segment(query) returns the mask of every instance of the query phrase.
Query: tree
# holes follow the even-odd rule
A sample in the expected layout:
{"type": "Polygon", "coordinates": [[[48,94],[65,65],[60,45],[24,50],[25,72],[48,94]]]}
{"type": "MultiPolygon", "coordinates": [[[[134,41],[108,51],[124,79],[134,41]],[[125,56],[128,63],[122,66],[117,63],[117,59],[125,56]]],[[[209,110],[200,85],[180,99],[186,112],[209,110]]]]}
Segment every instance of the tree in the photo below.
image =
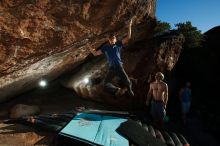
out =
{"type": "Polygon", "coordinates": [[[166,22],[157,21],[157,24],[154,31],[156,32],[154,33],[159,33],[163,32],[167,30],[170,30],[171,28],[170,24],[166,22]]]}
{"type": "Polygon", "coordinates": [[[188,21],[184,23],[179,23],[174,25],[178,28],[176,29],[183,34],[185,38],[185,41],[183,45],[183,48],[186,49],[198,47],[201,45],[202,37],[201,31],[197,29],[197,27],[192,26],[191,22],[189,21],[188,21]]]}

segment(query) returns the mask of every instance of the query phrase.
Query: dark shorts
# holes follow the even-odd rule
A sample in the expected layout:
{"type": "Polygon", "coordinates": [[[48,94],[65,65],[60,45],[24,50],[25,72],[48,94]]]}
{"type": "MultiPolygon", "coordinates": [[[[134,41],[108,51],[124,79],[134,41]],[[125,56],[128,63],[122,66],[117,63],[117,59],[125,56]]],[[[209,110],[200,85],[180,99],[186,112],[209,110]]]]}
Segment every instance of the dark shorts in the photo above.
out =
{"type": "Polygon", "coordinates": [[[182,104],[182,113],[183,113],[185,114],[189,112],[190,108],[191,102],[184,102],[180,103],[182,104]]]}
{"type": "Polygon", "coordinates": [[[151,113],[152,117],[156,120],[163,120],[166,114],[166,113],[163,101],[159,101],[153,100],[151,102],[151,113]]]}

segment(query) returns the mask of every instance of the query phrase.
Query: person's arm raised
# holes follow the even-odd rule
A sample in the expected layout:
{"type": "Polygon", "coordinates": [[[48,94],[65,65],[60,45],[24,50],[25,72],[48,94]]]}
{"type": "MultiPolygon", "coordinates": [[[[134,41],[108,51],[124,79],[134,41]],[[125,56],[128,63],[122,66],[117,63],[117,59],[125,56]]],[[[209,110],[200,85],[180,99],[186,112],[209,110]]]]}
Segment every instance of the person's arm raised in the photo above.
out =
{"type": "Polygon", "coordinates": [[[126,38],[123,39],[122,42],[123,45],[128,43],[131,38],[131,29],[133,22],[134,17],[132,17],[129,22],[128,27],[128,33],[126,37],[126,38]]]}
{"type": "Polygon", "coordinates": [[[91,53],[95,56],[101,55],[102,54],[101,50],[96,50],[89,44],[87,44],[87,46],[91,53]]]}

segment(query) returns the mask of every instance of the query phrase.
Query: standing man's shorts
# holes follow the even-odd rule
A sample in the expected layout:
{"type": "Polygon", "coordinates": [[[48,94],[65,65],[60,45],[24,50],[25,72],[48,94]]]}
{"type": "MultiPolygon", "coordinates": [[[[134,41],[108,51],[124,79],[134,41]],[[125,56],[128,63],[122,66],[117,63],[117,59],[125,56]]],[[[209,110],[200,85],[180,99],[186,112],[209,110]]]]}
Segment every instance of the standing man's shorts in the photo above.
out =
{"type": "Polygon", "coordinates": [[[151,113],[152,117],[156,120],[163,120],[166,114],[165,107],[164,106],[164,102],[162,101],[152,100],[151,103],[151,113]]]}
{"type": "Polygon", "coordinates": [[[182,105],[182,112],[184,113],[188,113],[190,108],[191,102],[183,102],[181,103],[182,105]]]}

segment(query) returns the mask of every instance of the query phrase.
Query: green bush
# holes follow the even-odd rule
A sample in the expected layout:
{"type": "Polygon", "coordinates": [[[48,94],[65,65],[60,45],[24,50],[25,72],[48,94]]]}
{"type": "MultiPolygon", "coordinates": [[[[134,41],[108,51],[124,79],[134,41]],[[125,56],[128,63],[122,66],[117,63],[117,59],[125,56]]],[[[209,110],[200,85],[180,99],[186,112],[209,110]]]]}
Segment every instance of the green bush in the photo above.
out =
{"type": "Polygon", "coordinates": [[[195,48],[201,46],[202,36],[202,35],[201,31],[197,29],[197,27],[192,26],[191,22],[189,21],[188,21],[184,23],[179,23],[174,25],[178,28],[176,29],[183,34],[185,38],[185,43],[184,41],[183,47],[184,49],[195,48]]]}

